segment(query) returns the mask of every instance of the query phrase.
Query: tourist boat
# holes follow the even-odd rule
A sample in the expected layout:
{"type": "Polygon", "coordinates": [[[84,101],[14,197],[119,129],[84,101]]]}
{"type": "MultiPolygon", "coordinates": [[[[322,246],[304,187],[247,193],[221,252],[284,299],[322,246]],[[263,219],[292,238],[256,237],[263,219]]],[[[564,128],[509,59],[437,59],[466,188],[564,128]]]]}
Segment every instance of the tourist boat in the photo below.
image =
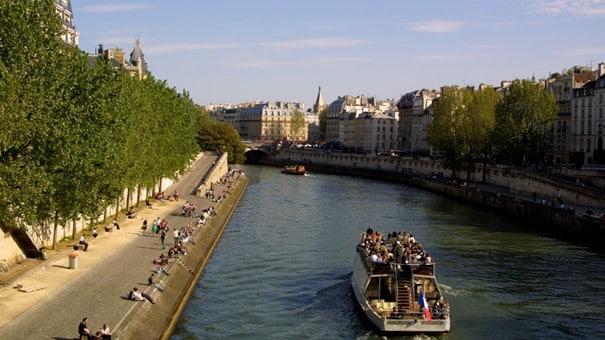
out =
{"type": "Polygon", "coordinates": [[[304,175],[307,173],[306,168],[302,165],[287,165],[282,168],[281,172],[285,174],[300,175],[304,175]]]}
{"type": "Polygon", "coordinates": [[[362,234],[360,242],[357,246],[351,283],[357,302],[370,321],[383,332],[406,333],[441,333],[450,331],[450,321],[449,306],[440,288],[435,275],[435,264],[412,235],[404,232],[395,232],[385,235],[375,232],[370,228],[362,234]]]}

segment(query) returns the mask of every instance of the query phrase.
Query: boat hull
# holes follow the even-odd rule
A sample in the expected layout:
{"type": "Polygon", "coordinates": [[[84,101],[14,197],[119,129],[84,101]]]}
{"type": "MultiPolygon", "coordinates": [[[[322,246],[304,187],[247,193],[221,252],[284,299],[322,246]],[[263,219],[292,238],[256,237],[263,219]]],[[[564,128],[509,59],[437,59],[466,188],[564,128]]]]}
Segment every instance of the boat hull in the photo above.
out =
{"type": "Polygon", "coordinates": [[[371,278],[371,274],[358,253],[354,263],[353,273],[351,277],[351,284],[357,302],[360,307],[369,320],[379,329],[384,332],[395,333],[440,333],[449,332],[450,328],[450,318],[429,320],[425,320],[421,313],[415,316],[402,318],[391,318],[380,314],[371,306],[371,302],[366,297],[366,292],[371,278]]]}

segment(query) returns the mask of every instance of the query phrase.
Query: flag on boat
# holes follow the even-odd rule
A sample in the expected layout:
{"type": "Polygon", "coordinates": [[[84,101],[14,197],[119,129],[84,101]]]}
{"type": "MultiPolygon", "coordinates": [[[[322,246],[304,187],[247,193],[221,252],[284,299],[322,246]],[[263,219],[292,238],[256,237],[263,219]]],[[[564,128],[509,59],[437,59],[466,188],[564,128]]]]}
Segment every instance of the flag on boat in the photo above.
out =
{"type": "Polygon", "coordinates": [[[419,296],[418,302],[420,307],[423,308],[424,316],[425,319],[430,321],[432,318],[431,312],[425,297],[424,292],[425,291],[421,290],[419,296]]]}

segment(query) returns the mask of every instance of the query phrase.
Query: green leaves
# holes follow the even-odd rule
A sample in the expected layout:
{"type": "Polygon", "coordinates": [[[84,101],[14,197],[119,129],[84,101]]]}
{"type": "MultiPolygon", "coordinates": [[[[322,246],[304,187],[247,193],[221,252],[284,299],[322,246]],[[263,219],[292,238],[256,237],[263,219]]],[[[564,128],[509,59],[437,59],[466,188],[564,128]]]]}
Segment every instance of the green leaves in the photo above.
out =
{"type": "Polygon", "coordinates": [[[542,156],[547,147],[547,131],[556,118],[557,106],[555,97],[538,84],[528,80],[516,80],[510,85],[503,99],[496,108],[496,119],[495,144],[501,156],[510,160],[519,165],[525,163],[530,158],[537,160],[542,156]]]}
{"type": "Polygon", "coordinates": [[[87,57],[82,51],[64,44],[60,37],[61,25],[52,0],[0,0],[0,119],[3,129],[0,139],[0,215],[8,225],[18,223],[33,225],[49,219],[57,213],[60,221],[72,219],[83,212],[89,217],[97,217],[102,208],[119,197],[124,189],[141,184],[150,186],[162,177],[171,176],[184,169],[198,151],[196,143],[197,124],[197,108],[187,96],[167,87],[166,83],[149,78],[141,81],[111,67],[100,59],[94,69],[88,66],[87,57]]]}

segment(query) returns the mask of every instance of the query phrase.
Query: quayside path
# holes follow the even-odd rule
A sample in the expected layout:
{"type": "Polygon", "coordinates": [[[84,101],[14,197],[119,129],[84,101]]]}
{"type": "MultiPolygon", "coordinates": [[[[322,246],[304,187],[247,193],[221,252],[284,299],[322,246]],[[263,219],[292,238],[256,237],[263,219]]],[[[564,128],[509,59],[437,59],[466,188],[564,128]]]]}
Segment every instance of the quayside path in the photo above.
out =
{"type": "MultiPolygon", "coordinates": [[[[145,315],[174,313],[173,305],[186,303],[183,282],[196,276],[180,277],[176,266],[186,267],[181,260],[173,260],[168,269],[169,273],[174,268],[177,275],[156,274],[156,281],[166,289],[163,293],[147,284],[147,279],[155,269],[152,261],[174,244],[173,231],[189,223],[195,224],[196,219],[185,217],[180,214],[183,204],[187,201],[194,202],[198,212],[213,205],[220,214],[223,202],[217,203],[208,198],[195,196],[196,189],[219,157],[211,153],[202,157],[193,164],[189,172],[164,191],[170,195],[177,189],[180,194],[179,201],[168,201],[156,202],[150,207],[141,207],[133,219],[122,218],[118,220],[121,229],[110,232],[100,231],[99,238],[86,237],[90,245],[88,251],[77,250],[77,267],[70,270],[68,254],[74,253],[73,249],[60,252],[18,277],[5,287],[0,288],[0,339],[78,339],[78,324],[87,316],[90,331],[94,333],[106,322],[114,334],[113,339],[131,338],[135,327],[139,333],[146,320],[135,320],[145,315]],[[166,219],[170,228],[166,241],[166,249],[162,249],[159,237],[151,235],[151,223],[156,218],[166,219]],[[152,296],[156,303],[130,301],[126,295],[134,286],[152,296]],[[144,236],[141,228],[144,219],[150,224],[144,236]],[[27,292],[20,291],[17,287],[26,288],[27,292]]],[[[211,232],[214,220],[209,220],[205,227],[200,227],[193,239],[197,244],[186,243],[187,248],[205,248],[202,253],[209,254],[218,240],[207,239],[220,237],[221,233],[211,232]]],[[[226,184],[216,184],[214,190],[219,194],[232,188],[226,184]]],[[[160,338],[161,334],[154,334],[147,338],[160,338]]],[[[223,224],[228,218],[219,219],[223,224]]]]}

